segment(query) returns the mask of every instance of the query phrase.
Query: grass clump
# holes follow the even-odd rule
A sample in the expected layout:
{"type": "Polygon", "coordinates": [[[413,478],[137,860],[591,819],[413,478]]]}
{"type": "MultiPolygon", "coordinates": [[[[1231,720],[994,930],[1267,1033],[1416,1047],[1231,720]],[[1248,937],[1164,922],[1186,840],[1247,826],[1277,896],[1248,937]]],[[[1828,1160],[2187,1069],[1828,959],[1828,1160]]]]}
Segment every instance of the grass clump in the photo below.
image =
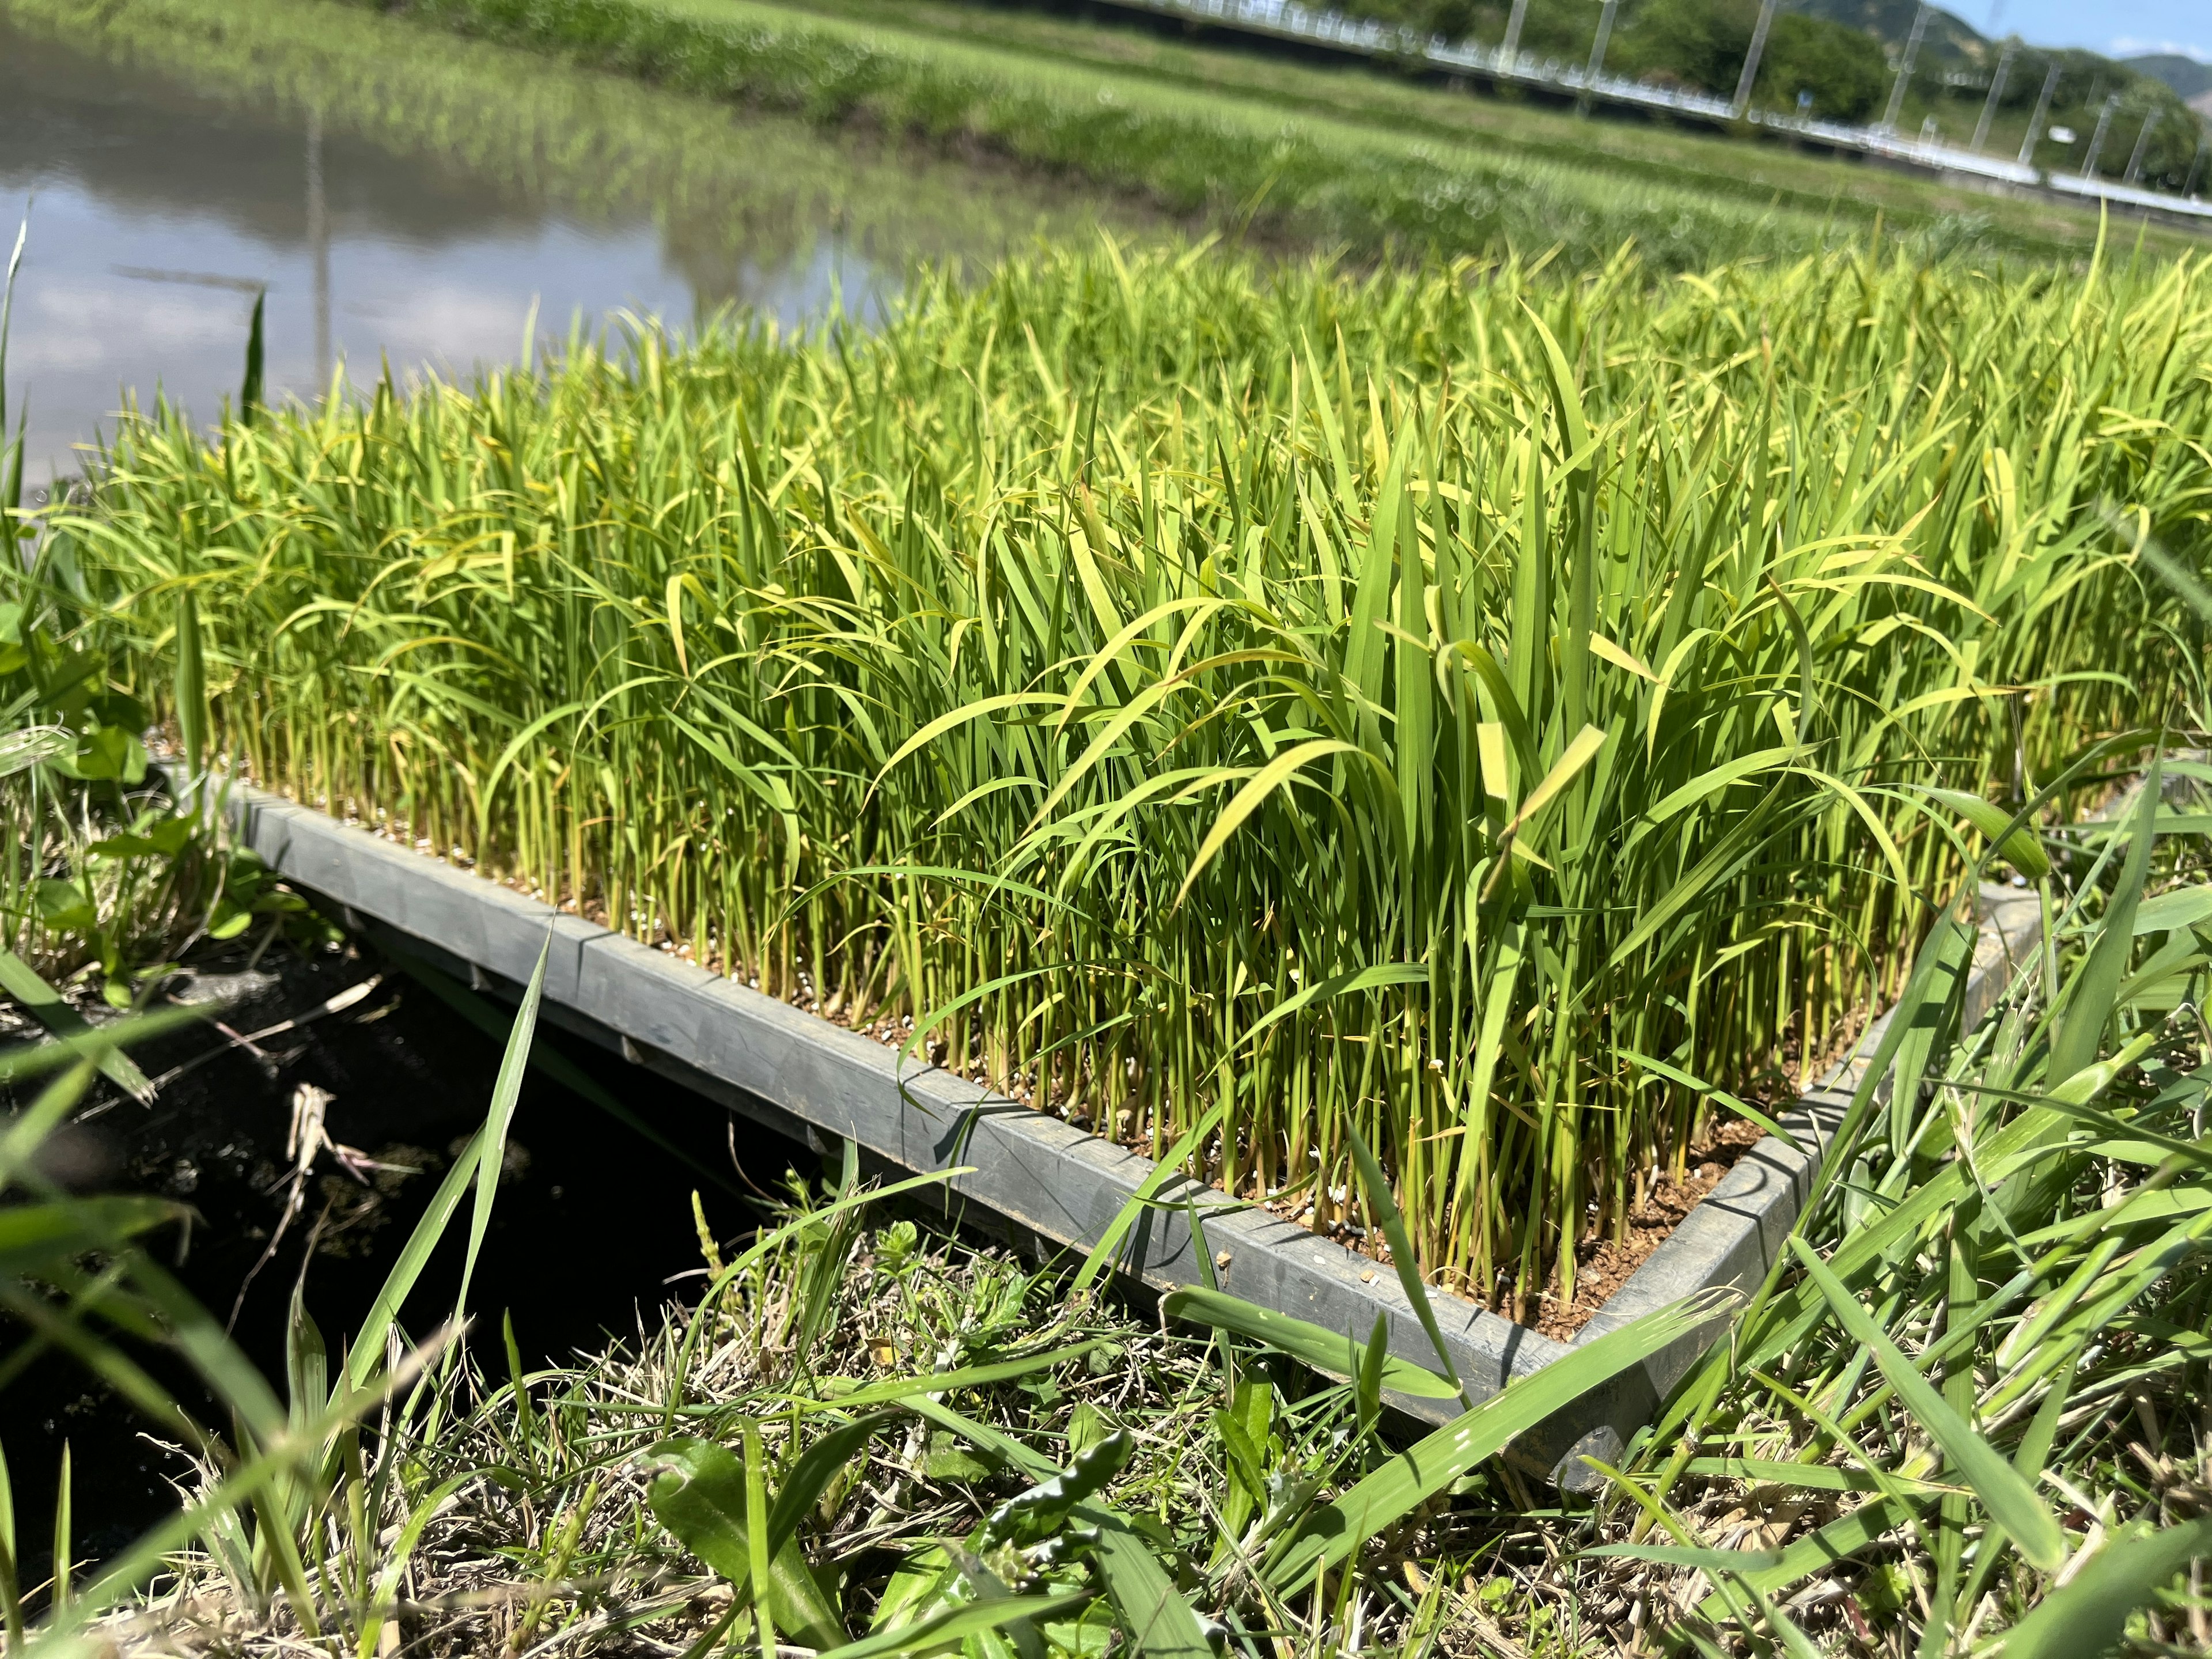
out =
{"type": "Polygon", "coordinates": [[[1642,1186],[1679,1160],[1711,1110],[1785,1095],[1896,986],[1960,846],[1928,783],[1990,794],[2191,691],[2201,670],[2194,614],[2141,584],[2106,501],[2203,557],[2197,451],[2212,410],[2204,277],[2193,264],[2005,284],[1853,257],[1656,284],[1631,258],[1574,283],[1511,265],[1348,277],[1115,248],[1012,261],[979,287],[926,280],[880,333],[785,337],[737,321],[612,354],[581,340],[546,368],[274,415],[210,441],[173,415],[126,426],[65,551],[116,640],[157,644],[185,591],[204,628],[216,745],[256,780],[374,823],[830,1016],[879,1031],[1157,1153],[1217,1109],[1206,1174],[1342,1237],[1369,1224],[1348,1162],[1356,1127],[1392,1168],[1429,1278],[1529,1315],[1543,1293],[1571,1297],[1579,1246],[1624,1232],[1642,1186]]]}
{"type": "MultiPolygon", "coordinates": [[[[0,1170],[21,1237],[0,1292],[27,1327],[87,1362],[203,1466],[191,1505],[99,1572],[24,1583],[16,1545],[36,1536],[0,1497],[0,1601],[12,1647],[88,1636],[127,1653],[534,1654],[815,1651],[837,1654],[1313,1656],[1345,1652],[1948,1654],[2193,1651],[2207,1634],[2199,1571],[2212,1556],[2212,1448],[2203,1430],[2212,1152],[2205,1133],[2212,919],[2197,815],[2164,805],[2161,781],[2212,782],[2212,767],[2185,763],[2089,830],[2008,844],[2035,877],[2046,917],[2041,957],[1979,1029],[1962,1030],[1960,993],[1974,933],[1956,905],[1934,927],[1842,1126],[1820,1188],[1773,1273],[1588,1503],[1549,1498],[1498,1462],[1499,1420],[1544,1379],[1518,1381],[1439,1433],[1401,1449],[1379,1413],[1380,1338],[1340,1382],[1231,1333],[1251,1322],[1226,1296],[1212,1339],[1077,1293],[1054,1263],[1036,1269],[874,1206],[933,1183],[868,1189],[849,1149],[818,1188],[797,1177],[750,1237],[702,1240],[703,1284],[623,1345],[532,1372],[481,1322],[460,1361],[448,1353],[462,1310],[416,1351],[392,1321],[473,1180],[481,1239],[538,999],[527,990],[492,1108],[351,1343],[334,1354],[296,1297],[285,1380],[265,1383],[161,1270],[149,1247],[175,1206],[54,1194],[24,1159],[82,1089],[103,1036],[0,1057],[6,1075],[62,1071],[3,1147],[0,1170]],[[130,1360],[129,1349],[167,1345],[189,1356],[239,1420],[218,1437],[130,1360]]],[[[66,1507],[55,1518],[54,1557],[70,1561],[66,1507]]]]}

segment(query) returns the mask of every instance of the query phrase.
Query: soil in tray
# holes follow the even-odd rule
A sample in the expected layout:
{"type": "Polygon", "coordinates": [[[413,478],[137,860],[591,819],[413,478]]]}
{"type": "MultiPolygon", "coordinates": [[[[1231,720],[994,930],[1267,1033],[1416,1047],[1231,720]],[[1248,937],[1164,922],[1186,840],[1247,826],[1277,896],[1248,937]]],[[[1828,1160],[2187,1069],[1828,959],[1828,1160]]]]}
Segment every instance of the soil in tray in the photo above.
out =
{"type": "MultiPolygon", "coordinates": [[[[79,1190],[155,1192],[192,1206],[192,1227],[162,1237],[160,1251],[219,1320],[236,1312],[236,1336],[280,1389],[287,1310],[304,1272],[307,1306],[335,1352],[365,1310],[454,1156],[484,1119],[502,1046],[371,947],[351,945],[306,957],[274,951],[247,971],[242,955],[203,962],[169,994],[195,1000],[219,995],[222,1030],[196,1025],[135,1052],[150,1077],[173,1073],[149,1106],[108,1091],[88,1098],[49,1158],[49,1171],[79,1190]],[[304,1182],[302,1205],[279,1232],[293,1187],[286,1143],[302,1085],[323,1091],[329,1140],[304,1182]],[[358,1001],[243,1044],[234,1041],[307,1014],[366,982],[358,1001]]],[[[565,1057],[676,1146],[665,1151],[534,1067],[523,1085],[511,1128],[498,1202],[471,1287],[474,1337],[491,1372],[504,1374],[500,1320],[509,1314],[525,1365],[562,1360],[577,1348],[635,1333],[641,1313],[678,1294],[702,1262],[691,1194],[721,1241],[756,1227],[787,1169],[816,1167],[811,1153],[540,1021],[535,1043],[565,1057]]],[[[70,1445],[77,1558],[100,1559],[174,1505],[168,1481],[183,1466],[146,1439],[126,1407],[71,1363],[49,1356],[7,1386],[1,1436],[15,1492],[28,1583],[45,1577],[60,1449],[70,1445]]],[[[452,1310],[466,1218],[426,1269],[402,1322],[418,1334],[434,1328],[452,1310]]],[[[179,1367],[155,1367],[190,1405],[208,1405],[179,1367]]],[[[20,1329],[0,1332],[0,1352],[15,1346],[20,1329]]]]}
{"type": "MultiPolygon", "coordinates": [[[[1575,1302],[1562,1308],[1555,1290],[1547,1285],[1522,1322],[1553,1340],[1571,1341],[1765,1132],[1747,1120],[1727,1118],[1714,1122],[1689,1152],[1682,1177],[1662,1175],[1650,1183],[1632,1212],[1624,1239],[1588,1238],[1578,1247],[1575,1302]]],[[[1863,1012],[1827,1032],[1815,1066],[1805,1066],[1795,1033],[1786,1036],[1765,1080],[1773,1085],[1817,1073],[1852,1049],[1865,1023],[1863,1012]]],[[[803,988],[784,998],[793,1007],[891,1047],[902,1046],[911,1034],[912,1020],[881,1018],[857,1020],[803,988]]],[[[1082,1103],[1040,1099],[1035,1088],[989,1077],[979,1066],[952,1067],[968,1080],[1097,1133],[1082,1103]]],[[[1316,1234],[1385,1265],[1390,1261],[1387,1246],[1341,1220],[1316,1234]]],[[[348,817],[345,822],[381,840],[467,870],[467,860],[447,860],[424,842],[411,842],[392,829],[348,817]]],[[[663,935],[651,941],[656,948],[719,975],[727,971],[723,962],[696,959],[689,944],[663,935]]],[[[1264,1200],[1267,1209],[1285,1220],[1309,1224],[1312,1207],[1303,1197],[1264,1200]]],[[[607,927],[613,925],[602,906],[564,898],[555,908],[607,927]]],[[[1515,1286],[1508,1280],[1483,1305],[1513,1318],[1515,1286]]],[[[1129,1150],[1149,1157],[1152,1144],[1142,1132],[1133,1128],[1110,1137],[1129,1150]]],[[[526,883],[509,880],[499,884],[534,900],[550,902],[552,897],[526,883]]],[[[1787,1111],[1795,1091],[1765,1103],[1769,1110],[1787,1111]]],[[[927,1047],[927,1063],[942,1063],[934,1045],[927,1047]]],[[[296,803],[326,811],[327,802],[296,803]]]]}
{"type": "MultiPolygon", "coordinates": [[[[1649,1185],[1632,1212],[1625,1239],[1586,1238],[1577,1249],[1575,1302],[1563,1308],[1554,1290],[1543,1291],[1525,1323],[1552,1340],[1570,1342],[1767,1131],[1746,1118],[1717,1118],[1689,1150],[1681,1177],[1662,1173],[1649,1185]]],[[[1057,1103],[1044,1106],[1031,1089],[995,1082],[972,1066],[959,1074],[1030,1107],[1066,1116],[1079,1127],[1092,1127],[1087,1117],[1057,1103]]],[[[860,1026],[835,1017],[803,996],[793,996],[791,1005],[893,1047],[905,1041],[908,1026],[894,1021],[860,1026]]],[[[1347,1223],[1316,1234],[1384,1265],[1391,1260],[1387,1244],[1347,1223]]],[[[1850,1051],[1864,1021],[1856,1018],[1832,1035],[1820,1069],[1850,1051]]],[[[1301,1196],[1267,1201],[1267,1208],[1283,1219],[1304,1224],[1311,1215],[1312,1205],[1301,1196]]],[[[1785,1079],[1800,1070],[1795,1048],[1784,1048],[1774,1076],[1785,1079]]],[[[1115,1137],[1127,1150],[1150,1156],[1150,1139],[1134,1132],[1115,1137]]],[[[1510,1317],[1514,1287],[1507,1282],[1491,1308],[1510,1317]]],[[[1785,1112],[1787,1102],[1773,1102],[1768,1109],[1785,1112]]]]}
{"type": "Polygon", "coordinates": [[[1632,1212],[1625,1240],[1585,1239],[1577,1250],[1576,1299],[1571,1308],[1562,1308],[1554,1291],[1543,1294],[1529,1322],[1542,1336],[1569,1342],[1645,1262],[1750,1148],[1764,1137],[1766,1131],[1747,1120],[1731,1119],[1719,1122],[1690,1153],[1683,1177],[1662,1175],[1650,1186],[1632,1212]]]}

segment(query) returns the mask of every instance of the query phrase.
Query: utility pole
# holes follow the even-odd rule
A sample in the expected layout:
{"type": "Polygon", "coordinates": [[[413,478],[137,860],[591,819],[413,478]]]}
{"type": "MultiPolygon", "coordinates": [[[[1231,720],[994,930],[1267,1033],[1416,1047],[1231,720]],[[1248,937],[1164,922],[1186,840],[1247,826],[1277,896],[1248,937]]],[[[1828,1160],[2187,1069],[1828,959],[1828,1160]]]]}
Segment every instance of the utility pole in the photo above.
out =
{"type": "Polygon", "coordinates": [[[315,396],[328,392],[331,368],[330,222],[325,181],[322,118],[319,106],[310,106],[307,115],[306,144],[307,228],[311,258],[316,373],[315,396]]]}
{"type": "Polygon", "coordinates": [[[1618,9],[1619,0],[1604,0],[1599,24],[1585,75],[1585,86],[1593,83],[1601,70],[1618,9]]]}
{"type": "Polygon", "coordinates": [[[2044,85],[2025,136],[2018,159],[2022,165],[2033,165],[2034,147],[2040,139],[2061,75],[2060,64],[2054,58],[2050,64],[2044,85]]]}
{"type": "Polygon", "coordinates": [[[2010,68],[2020,44],[2016,38],[2007,40],[1994,73],[1990,91],[1977,126],[1972,145],[1972,150],[1978,154],[1983,150],[2000,100],[2005,88],[2010,68]]]}
{"type": "Polygon", "coordinates": [[[1741,120],[1746,112],[1778,0],[1763,0],[1732,106],[1732,118],[1741,120]]]}
{"type": "Polygon", "coordinates": [[[1520,41],[1529,0],[1514,0],[1504,38],[1498,51],[1503,68],[1511,69],[1517,64],[1520,41]]]}
{"type": "Polygon", "coordinates": [[[1930,7],[1923,0],[1917,11],[1914,24],[1904,51],[1882,126],[1884,131],[1893,133],[1929,19],[1930,7]]]}
{"type": "Polygon", "coordinates": [[[2159,125],[2164,112],[2161,106],[2154,106],[2147,115],[2124,176],[2123,183],[2132,185],[2138,181],[2150,137],[2159,125]]]}
{"type": "Polygon", "coordinates": [[[2100,109],[2100,116],[2081,175],[2085,179],[2090,178],[2094,173],[2119,100],[2119,94],[2114,93],[2108,95],[2100,109]]]}

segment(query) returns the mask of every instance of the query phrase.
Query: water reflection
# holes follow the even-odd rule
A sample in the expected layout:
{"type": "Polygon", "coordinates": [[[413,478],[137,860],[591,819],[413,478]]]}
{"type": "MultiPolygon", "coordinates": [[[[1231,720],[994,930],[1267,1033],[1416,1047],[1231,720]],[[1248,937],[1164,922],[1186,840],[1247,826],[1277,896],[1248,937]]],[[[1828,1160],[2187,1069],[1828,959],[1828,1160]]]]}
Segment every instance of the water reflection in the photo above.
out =
{"type": "Polygon", "coordinates": [[[386,362],[403,374],[425,364],[450,374],[516,356],[533,314],[540,339],[625,309],[681,325],[721,303],[744,302],[796,323],[838,303],[865,318],[878,314],[913,256],[995,251],[1042,211],[1012,183],[891,155],[848,154],[804,128],[745,121],[729,112],[395,25],[456,68],[453,86],[424,79],[400,115],[390,96],[344,100],[345,84],[323,77],[331,107],[289,109],[240,77],[179,70],[32,33],[0,11],[0,218],[28,204],[31,224],[8,362],[11,398],[28,393],[27,477],[75,471],[72,447],[112,422],[126,392],[149,401],[157,388],[205,419],[237,391],[253,299],[265,290],[269,395],[317,396],[339,363],[357,386],[386,362]],[[992,198],[985,211],[963,213],[969,191],[992,198]]]}

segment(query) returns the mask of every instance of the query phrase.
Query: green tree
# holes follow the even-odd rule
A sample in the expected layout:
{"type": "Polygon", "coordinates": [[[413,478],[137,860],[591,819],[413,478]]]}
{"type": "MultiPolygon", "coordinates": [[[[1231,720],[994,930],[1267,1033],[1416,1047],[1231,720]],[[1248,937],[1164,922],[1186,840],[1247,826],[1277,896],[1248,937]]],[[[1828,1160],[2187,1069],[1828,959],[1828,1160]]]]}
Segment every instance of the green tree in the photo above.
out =
{"type": "Polygon", "coordinates": [[[1796,13],[1782,13],[1773,20],[1756,88],[1762,103],[1794,107],[1801,93],[1811,94],[1813,112],[1826,118],[1848,121],[1863,119],[1875,111],[1887,93],[1888,71],[1882,47],[1871,36],[1841,24],[1796,13]]]}

